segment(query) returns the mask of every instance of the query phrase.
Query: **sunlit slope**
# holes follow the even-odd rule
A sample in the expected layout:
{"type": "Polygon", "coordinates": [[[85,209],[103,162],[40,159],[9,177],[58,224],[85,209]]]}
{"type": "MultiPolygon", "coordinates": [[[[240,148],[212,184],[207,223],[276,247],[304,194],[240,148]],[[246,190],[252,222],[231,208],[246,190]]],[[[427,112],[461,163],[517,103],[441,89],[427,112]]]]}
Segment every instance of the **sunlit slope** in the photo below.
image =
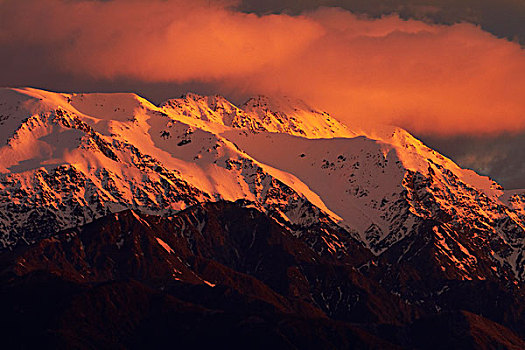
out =
{"type": "Polygon", "coordinates": [[[82,94],[76,95],[56,94],[33,89],[13,90],[2,90],[3,123],[7,126],[3,129],[0,166],[2,179],[0,190],[2,195],[0,215],[3,245],[7,246],[22,238],[30,240],[39,235],[87,222],[107,213],[132,208],[160,214],[182,209],[197,202],[222,199],[234,201],[240,199],[251,201],[272,212],[284,221],[305,222],[319,219],[319,215],[339,220],[323,203],[319,197],[293,175],[257,162],[231,142],[217,134],[226,127],[216,124],[205,123],[199,127],[175,115],[171,116],[134,94],[82,94]],[[304,210],[314,210],[307,216],[304,210]]]}
{"type": "MultiPolygon", "coordinates": [[[[156,106],[135,94],[61,94],[26,88],[0,90],[0,228],[4,247],[90,221],[105,214],[129,208],[151,213],[165,214],[174,212],[199,202],[221,200],[245,200],[293,228],[297,234],[305,227],[322,221],[331,227],[337,225],[377,255],[418,235],[431,221],[437,229],[429,231],[442,258],[452,261],[466,278],[478,273],[472,260],[473,250],[484,251],[494,263],[518,276],[523,276],[524,205],[522,192],[508,193],[490,179],[459,167],[453,162],[427,147],[404,130],[386,126],[375,127],[345,126],[326,113],[291,98],[272,99],[258,95],[239,108],[220,96],[206,97],[190,94],[156,106]],[[484,239],[453,253],[454,237],[443,233],[463,229],[484,239]]],[[[334,252],[345,248],[340,238],[332,237],[329,245],[334,252]]]]}

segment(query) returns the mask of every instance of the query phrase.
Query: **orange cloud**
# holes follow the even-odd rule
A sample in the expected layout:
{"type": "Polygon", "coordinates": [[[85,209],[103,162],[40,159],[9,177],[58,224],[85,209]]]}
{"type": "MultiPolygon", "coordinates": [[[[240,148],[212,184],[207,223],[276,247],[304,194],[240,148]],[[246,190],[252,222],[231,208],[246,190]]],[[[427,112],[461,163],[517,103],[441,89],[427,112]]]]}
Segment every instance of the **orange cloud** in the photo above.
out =
{"type": "Polygon", "coordinates": [[[341,9],[321,9],[298,16],[277,15],[259,16],[237,12],[230,7],[236,2],[136,0],[92,1],[29,0],[0,2],[0,44],[45,46],[53,65],[81,77],[86,76],[102,79],[128,78],[151,82],[202,82],[215,85],[219,89],[237,92],[237,96],[255,94],[286,94],[302,98],[331,112],[349,124],[367,121],[395,124],[419,133],[439,134],[513,132],[525,129],[525,53],[518,45],[494,37],[469,23],[447,26],[430,25],[416,21],[404,21],[395,16],[372,20],[361,18],[341,9]]]}

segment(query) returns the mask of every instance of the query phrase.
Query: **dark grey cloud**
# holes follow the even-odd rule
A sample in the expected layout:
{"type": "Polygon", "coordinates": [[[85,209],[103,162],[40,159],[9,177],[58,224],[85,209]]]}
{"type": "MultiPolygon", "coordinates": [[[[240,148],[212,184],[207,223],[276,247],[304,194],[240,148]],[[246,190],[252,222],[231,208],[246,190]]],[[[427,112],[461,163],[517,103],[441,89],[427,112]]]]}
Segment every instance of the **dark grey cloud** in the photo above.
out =
{"type": "Polygon", "coordinates": [[[445,155],[457,162],[460,166],[474,170],[481,174],[489,176],[501,184],[507,189],[525,188],[525,133],[512,134],[504,133],[499,135],[470,136],[468,135],[449,137],[424,136],[420,138],[429,146],[438,150],[445,155]]]}
{"type": "Polygon", "coordinates": [[[461,22],[467,22],[479,25],[484,29],[499,37],[503,37],[513,40],[518,40],[525,45],[525,1],[521,0],[267,0],[263,1],[257,0],[243,0],[240,6],[243,11],[261,13],[284,13],[297,14],[303,11],[316,9],[320,6],[337,6],[354,12],[376,17],[387,14],[396,13],[402,17],[423,20],[429,22],[443,24],[451,24],[461,22]]]}

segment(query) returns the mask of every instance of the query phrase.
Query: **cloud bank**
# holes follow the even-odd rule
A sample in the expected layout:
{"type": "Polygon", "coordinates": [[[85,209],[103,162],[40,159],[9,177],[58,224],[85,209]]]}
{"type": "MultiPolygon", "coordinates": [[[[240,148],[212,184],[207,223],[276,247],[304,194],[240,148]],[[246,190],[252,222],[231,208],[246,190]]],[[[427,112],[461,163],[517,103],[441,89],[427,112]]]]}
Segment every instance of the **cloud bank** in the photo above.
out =
{"type": "Polygon", "coordinates": [[[119,79],[129,79],[149,83],[204,84],[240,97],[256,94],[284,94],[302,98],[329,111],[348,124],[367,122],[397,124],[419,134],[445,135],[517,132],[525,129],[525,52],[516,44],[495,37],[470,24],[447,26],[431,25],[412,20],[406,21],[393,16],[373,20],[358,17],[342,9],[323,8],[297,16],[279,15],[260,16],[234,11],[234,1],[152,1],[126,0],[101,1],[31,0],[0,0],[0,44],[8,55],[1,59],[0,73],[10,77],[20,73],[30,78],[44,75],[47,70],[69,75],[76,80],[110,82],[119,79]]]}

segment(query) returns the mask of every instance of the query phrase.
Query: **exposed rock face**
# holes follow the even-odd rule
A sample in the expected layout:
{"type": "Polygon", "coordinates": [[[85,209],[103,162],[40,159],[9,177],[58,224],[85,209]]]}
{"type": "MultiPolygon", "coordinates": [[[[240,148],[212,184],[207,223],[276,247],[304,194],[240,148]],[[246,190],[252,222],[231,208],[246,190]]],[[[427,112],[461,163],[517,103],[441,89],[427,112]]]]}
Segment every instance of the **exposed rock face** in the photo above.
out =
{"type": "MultiPolygon", "coordinates": [[[[182,344],[230,343],[241,348],[254,336],[280,347],[308,347],[307,340],[322,347],[355,345],[360,348],[461,346],[469,348],[490,344],[515,350],[525,344],[520,337],[525,331],[522,327],[524,309],[522,292],[517,288],[504,291],[497,282],[449,280],[442,292],[420,303],[409,302],[391,289],[390,281],[378,281],[375,273],[359,272],[355,267],[370,259],[371,254],[358,243],[348,244],[344,258],[322,252],[329,250],[313,246],[257,209],[244,207],[242,203],[218,202],[193,206],[175,215],[166,217],[145,215],[130,211],[112,214],[80,228],[65,231],[30,246],[23,246],[2,253],[2,297],[4,316],[11,318],[9,331],[19,332],[22,325],[31,336],[23,338],[20,344],[30,346],[42,341],[51,346],[97,346],[139,347],[149,342],[165,346],[175,333],[182,344]],[[40,297],[50,298],[45,305],[37,302],[40,297]],[[306,331],[303,339],[297,335],[306,331]]],[[[400,281],[409,290],[426,292],[421,286],[409,285],[421,277],[421,284],[440,284],[444,279],[434,274],[422,277],[414,265],[400,281]]],[[[377,274],[388,271],[379,266],[374,269],[377,274]]]]}

